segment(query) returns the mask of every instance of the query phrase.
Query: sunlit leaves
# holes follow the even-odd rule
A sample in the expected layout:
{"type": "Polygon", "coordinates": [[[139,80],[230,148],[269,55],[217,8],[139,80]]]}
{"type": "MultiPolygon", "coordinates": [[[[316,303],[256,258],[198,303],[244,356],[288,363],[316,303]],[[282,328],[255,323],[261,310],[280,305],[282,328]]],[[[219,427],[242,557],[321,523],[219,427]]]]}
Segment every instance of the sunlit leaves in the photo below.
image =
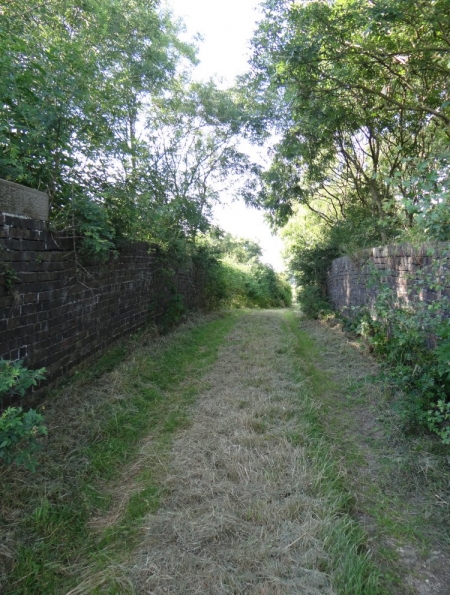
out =
{"type": "MultiPolygon", "coordinates": [[[[414,177],[417,165],[448,146],[450,104],[448,81],[449,29],[447,15],[450,8],[448,0],[412,3],[405,0],[382,0],[378,2],[355,0],[294,2],[289,4],[281,0],[269,0],[264,3],[264,17],[253,39],[252,71],[244,82],[250,90],[255,112],[259,113],[259,124],[281,133],[281,139],[274,151],[273,165],[262,177],[264,188],[258,199],[270,212],[275,223],[280,225],[291,216],[294,204],[300,203],[316,209],[328,224],[338,224],[357,208],[384,222],[379,228],[411,226],[413,220],[398,197],[408,198],[407,181],[414,177]]],[[[387,236],[382,232],[379,241],[385,241],[387,236]]]]}

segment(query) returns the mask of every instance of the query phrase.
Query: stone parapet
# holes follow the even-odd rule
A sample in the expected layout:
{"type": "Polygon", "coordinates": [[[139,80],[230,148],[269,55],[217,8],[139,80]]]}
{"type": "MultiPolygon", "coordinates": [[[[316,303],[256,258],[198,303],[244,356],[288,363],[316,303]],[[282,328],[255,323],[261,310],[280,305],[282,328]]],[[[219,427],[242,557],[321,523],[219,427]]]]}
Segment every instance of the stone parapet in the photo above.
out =
{"type": "Polygon", "coordinates": [[[430,303],[450,294],[450,283],[447,288],[446,281],[450,267],[450,243],[431,243],[417,247],[410,245],[394,245],[363,250],[351,257],[346,256],[333,260],[327,279],[328,296],[335,309],[351,316],[352,308],[364,306],[370,307],[377,294],[381,281],[397,293],[399,301],[413,303],[416,299],[430,303]],[[439,276],[439,285],[444,279],[444,285],[438,291],[434,289],[439,276]]]}

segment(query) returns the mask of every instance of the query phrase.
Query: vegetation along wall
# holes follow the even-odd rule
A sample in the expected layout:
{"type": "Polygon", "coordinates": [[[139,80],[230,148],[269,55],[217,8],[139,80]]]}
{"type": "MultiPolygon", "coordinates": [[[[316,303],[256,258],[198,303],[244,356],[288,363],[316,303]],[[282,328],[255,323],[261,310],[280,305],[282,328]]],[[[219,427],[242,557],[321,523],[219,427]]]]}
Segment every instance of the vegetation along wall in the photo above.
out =
{"type": "Polygon", "coordinates": [[[333,260],[327,279],[328,296],[334,308],[346,314],[351,314],[351,308],[372,305],[381,288],[387,287],[396,294],[400,303],[413,303],[417,300],[429,304],[448,301],[450,294],[450,245],[446,243],[437,243],[415,247],[408,245],[389,246],[361,251],[359,255],[352,258],[345,256],[333,260]]]}
{"type": "Polygon", "coordinates": [[[203,283],[201,271],[189,259],[179,263],[174,256],[167,256],[143,242],[133,244],[99,264],[78,264],[72,239],[59,239],[47,230],[45,222],[0,213],[0,359],[10,360],[23,359],[25,365],[33,369],[46,367],[48,383],[84,364],[121,336],[134,332],[148,322],[167,323],[184,309],[196,309],[203,301],[203,283]]]}

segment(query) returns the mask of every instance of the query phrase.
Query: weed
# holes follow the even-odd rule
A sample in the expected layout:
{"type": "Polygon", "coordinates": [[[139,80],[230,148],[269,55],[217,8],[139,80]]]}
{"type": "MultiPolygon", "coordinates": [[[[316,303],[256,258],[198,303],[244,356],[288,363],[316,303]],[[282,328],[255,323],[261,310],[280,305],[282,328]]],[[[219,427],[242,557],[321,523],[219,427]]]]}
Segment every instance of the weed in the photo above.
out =
{"type": "MultiPolygon", "coordinates": [[[[32,409],[25,411],[20,407],[8,407],[0,416],[0,461],[7,464],[25,465],[30,471],[35,471],[36,461],[35,454],[39,447],[37,437],[48,434],[41,414],[32,409]]],[[[10,361],[0,360],[0,404],[5,397],[19,396],[23,397],[28,389],[44,378],[45,369],[31,370],[24,368],[21,361],[10,361]]]]}
{"type": "Polygon", "coordinates": [[[5,282],[5,286],[7,291],[11,291],[13,286],[19,279],[16,272],[9,263],[4,263],[3,268],[4,266],[4,273],[3,271],[5,282]]]}
{"type": "Polygon", "coordinates": [[[375,270],[369,270],[368,287],[376,287],[376,295],[372,308],[358,308],[353,327],[366,339],[374,353],[384,360],[386,376],[397,393],[396,408],[406,431],[416,432],[422,428],[427,428],[439,436],[445,444],[449,442],[448,420],[446,408],[450,392],[450,326],[448,320],[450,306],[448,298],[442,295],[438,301],[430,304],[423,300],[414,298],[414,292],[420,287],[439,292],[444,289],[448,273],[444,274],[439,257],[433,267],[419,270],[416,274],[408,295],[401,297],[390,287],[381,273],[375,270]]]}

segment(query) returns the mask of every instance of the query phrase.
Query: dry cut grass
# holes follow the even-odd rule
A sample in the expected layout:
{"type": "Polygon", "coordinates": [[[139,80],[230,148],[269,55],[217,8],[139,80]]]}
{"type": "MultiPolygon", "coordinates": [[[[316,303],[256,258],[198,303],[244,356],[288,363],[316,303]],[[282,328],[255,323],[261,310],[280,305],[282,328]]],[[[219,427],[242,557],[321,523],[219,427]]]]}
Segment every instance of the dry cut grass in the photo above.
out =
{"type": "Polygon", "coordinates": [[[49,435],[42,443],[36,473],[12,466],[0,468],[1,501],[0,506],[0,593],[7,595],[41,595],[75,593],[126,593],[132,591],[132,585],[121,563],[139,542],[142,518],[157,508],[161,490],[158,477],[164,476],[167,465],[165,458],[175,432],[186,424],[186,410],[204,388],[200,378],[216,358],[217,348],[234,323],[235,314],[194,316],[169,335],[159,338],[151,328],[118,345],[87,370],[48,397],[43,404],[49,435]]]}
{"type": "MultiPolygon", "coordinates": [[[[330,494],[321,494],[322,473],[327,465],[326,459],[314,464],[302,441],[289,439],[303,430],[299,418],[299,396],[307,390],[306,379],[294,378],[287,353],[290,348],[283,325],[283,312],[272,311],[264,313],[253,312],[241,318],[220,351],[218,360],[205,379],[210,387],[201,397],[192,414],[194,421],[175,441],[166,487],[168,493],[159,510],[148,517],[143,540],[131,563],[131,577],[136,594],[173,594],[324,595],[347,592],[334,587],[339,581],[333,572],[337,567],[327,546],[327,536],[333,535],[342,519],[339,503],[330,500],[330,494]]],[[[363,588],[352,593],[366,593],[363,588]]]]}

